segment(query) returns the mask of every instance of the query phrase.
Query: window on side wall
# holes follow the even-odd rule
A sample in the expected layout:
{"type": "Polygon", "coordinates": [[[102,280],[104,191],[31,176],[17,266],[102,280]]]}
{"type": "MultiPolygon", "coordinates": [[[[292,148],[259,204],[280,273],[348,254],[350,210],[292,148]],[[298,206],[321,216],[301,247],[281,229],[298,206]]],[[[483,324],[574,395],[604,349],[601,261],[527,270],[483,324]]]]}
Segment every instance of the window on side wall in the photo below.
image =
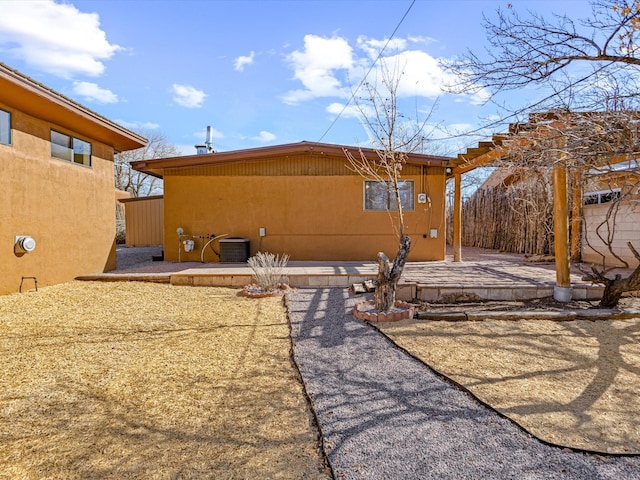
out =
{"type": "Polygon", "coordinates": [[[11,113],[0,109],[0,144],[11,145],[11,113]]]}
{"type": "Polygon", "coordinates": [[[51,130],[51,156],[74,163],[86,166],[91,166],[91,145],[90,143],[54,130],[51,130]]]}
{"type": "MultiPolygon", "coordinates": [[[[392,182],[388,181],[384,182],[369,180],[365,180],[364,187],[364,207],[365,211],[382,211],[389,210],[393,211],[397,210],[397,205],[392,182]]],[[[398,182],[402,210],[414,210],[414,182],[411,180],[402,180],[398,182]]]]}
{"type": "Polygon", "coordinates": [[[621,197],[621,189],[613,189],[597,192],[589,193],[583,195],[583,205],[590,205],[608,203],[619,200],[621,197]]]}

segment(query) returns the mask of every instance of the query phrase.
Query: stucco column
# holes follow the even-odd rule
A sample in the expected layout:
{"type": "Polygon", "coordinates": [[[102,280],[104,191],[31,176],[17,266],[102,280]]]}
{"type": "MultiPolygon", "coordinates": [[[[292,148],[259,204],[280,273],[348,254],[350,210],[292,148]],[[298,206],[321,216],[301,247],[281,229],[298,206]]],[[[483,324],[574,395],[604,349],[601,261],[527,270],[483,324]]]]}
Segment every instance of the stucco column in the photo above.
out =
{"type": "Polygon", "coordinates": [[[554,288],[554,299],[561,302],[570,302],[572,295],[570,280],[569,245],[569,225],[567,191],[567,181],[566,164],[561,160],[554,164],[553,171],[554,232],[556,277],[556,284],[554,288]]]}
{"type": "Polygon", "coordinates": [[[582,174],[580,170],[574,169],[572,176],[572,202],[571,225],[571,260],[575,262],[581,261],[582,233],[582,213],[583,201],[582,174]]]}
{"type": "Polygon", "coordinates": [[[462,227],[461,223],[462,219],[462,206],[461,183],[461,173],[454,173],[454,189],[453,222],[453,258],[454,262],[461,262],[461,247],[462,227]]]}

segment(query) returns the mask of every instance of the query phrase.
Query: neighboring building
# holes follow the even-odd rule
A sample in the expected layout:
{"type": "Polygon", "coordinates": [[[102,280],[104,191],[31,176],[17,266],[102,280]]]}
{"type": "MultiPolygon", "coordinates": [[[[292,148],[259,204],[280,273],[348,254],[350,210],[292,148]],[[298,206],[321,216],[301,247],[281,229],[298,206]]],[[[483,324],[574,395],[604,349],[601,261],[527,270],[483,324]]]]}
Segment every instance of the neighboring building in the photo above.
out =
{"type": "Polygon", "coordinates": [[[638,261],[628,247],[626,242],[631,242],[636,249],[640,251],[640,184],[639,180],[640,160],[633,160],[612,166],[603,172],[591,172],[583,196],[583,212],[584,216],[582,254],[582,260],[589,263],[602,264],[604,259],[607,266],[622,266],[620,259],[626,261],[630,267],[637,267],[638,261]],[[619,258],[615,258],[612,252],[619,258]]]}
{"type": "MultiPolygon", "coordinates": [[[[199,261],[203,247],[212,235],[224,234],[248,240],[251,256],[258,251],[287,254],[294,260],[374,261],[378,252],[383,251],[392,259],[398,249],[398,238],[392,227],[388,210],[389,194],[383,184],[364,179],[350,169],[343,148],[347,148],[358,156],[358,148],[308,142],[253,149],[142,161],[133,163],[134,169],[162,178],[164,182],[164,254],[167,261],[199,261]],[[183,239],[195,241],[193,252],[185,251],[183,239]],[[183,235],[179,238],[177,230],[182,228],[183,235]]],[[[409,261],[443,260],[445,256],[445,171],[450,158],[410,153],[402,171],[406,232],[412,239],[409,261]]],[[[217,261],[216,256],[207,249],[205,253],[205,261],[217,261]]],[[[369,158],[377,158],[375,150],[362,149],[369,158]]]]}
{"type": "Polygon", "coordinates": [[[161,246],[163,243],[164,232],[163,225],[163,213],[164,203],[162,194],[157,196],[127,198],[120,199],[121,206],[124,207],[125,214],[124,214],[126,229],[125,242],[127,247],[150,246],[161,246]]]}
{"type": "Polygon", "coordinates": [[[33,289],[36,279],[39,286],[61,283],[81,275],[115,269],[115,227],[113,157],[116,152],[145,147],[146,140],[12,69],[0,63],[0,272],[0,294],[16,292],[22,288],[33,289]]]}

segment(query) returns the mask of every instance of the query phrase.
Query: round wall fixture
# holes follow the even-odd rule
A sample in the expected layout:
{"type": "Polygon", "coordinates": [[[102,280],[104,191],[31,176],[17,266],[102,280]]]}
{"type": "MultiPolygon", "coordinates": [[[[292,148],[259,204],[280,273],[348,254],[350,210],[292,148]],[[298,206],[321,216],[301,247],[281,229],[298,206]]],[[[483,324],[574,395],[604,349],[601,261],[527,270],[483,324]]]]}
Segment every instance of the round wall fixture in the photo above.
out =
{"type": "Polygon", "coordinates": [[[25,235],[15,236],[15,240],[14,251],[17,253],[30,253],[35,250],[36,246],[36,241],[30,236],[25,235]]]}

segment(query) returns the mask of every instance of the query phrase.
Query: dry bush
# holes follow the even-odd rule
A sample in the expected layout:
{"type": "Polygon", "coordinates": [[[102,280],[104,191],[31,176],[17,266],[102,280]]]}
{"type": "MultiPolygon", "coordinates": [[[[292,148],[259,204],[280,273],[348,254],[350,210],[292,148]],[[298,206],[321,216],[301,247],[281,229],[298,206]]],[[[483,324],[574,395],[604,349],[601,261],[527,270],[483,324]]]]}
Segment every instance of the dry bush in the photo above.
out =
{"type": "Polygon", "coordinates": [[[285,274],[285,269],[289,259],[288,254],[283,254],[282,256],[267,252],[258,252],[255,256],[248,259],[248,264],[253,271],[255,281],[264,291],[271,292],[277,290],[279,286],[288,283],[288,279],[285,274]]]}

